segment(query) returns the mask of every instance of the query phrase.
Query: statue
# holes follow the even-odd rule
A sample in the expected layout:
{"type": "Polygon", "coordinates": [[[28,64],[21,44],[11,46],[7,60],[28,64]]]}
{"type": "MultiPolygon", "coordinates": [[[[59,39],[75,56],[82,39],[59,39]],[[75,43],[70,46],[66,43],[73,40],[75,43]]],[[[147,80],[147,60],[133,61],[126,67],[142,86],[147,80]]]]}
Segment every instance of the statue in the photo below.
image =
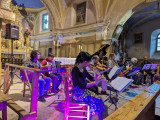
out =
{"type": "Polygon", "coordinates": [[[110,21],[109,19],[107,26],[106,25],[103,29],[103,40],[107,40],[107,35],[110,23],[110,21]]]}
{"type": "Polygon", "coordinates": [[[28,28],[27,28],[25,32],[24,33],[24,39],[25,37],[24,45],[28,46],[30,41],[30,35],[31,35],[28,28]]]}

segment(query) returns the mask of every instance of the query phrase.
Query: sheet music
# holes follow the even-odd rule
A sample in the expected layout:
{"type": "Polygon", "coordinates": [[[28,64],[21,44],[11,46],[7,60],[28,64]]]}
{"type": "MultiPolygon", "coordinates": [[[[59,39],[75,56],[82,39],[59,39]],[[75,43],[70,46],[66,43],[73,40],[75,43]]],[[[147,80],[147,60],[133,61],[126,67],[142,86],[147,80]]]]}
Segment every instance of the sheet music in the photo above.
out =
{"type": "Polygon", "coordinates": [[[125,87],[128,87],[133,81],[134,80],[123,77],[118,77],[116,78],[110,83],[112,87],[120,92],[121,92],[127,88],[125,87]]]}
{"type": "Polygon", "coordinates": [[[152,64],[151,68],[149,69],[154,70],[157,68],[158,64],[152,64]]]}
{"type": "Polygon", "coordinates": [[[149,70],[152,65],[153,64],[145,64],[142,69],[143,70],[149,70]]]}
{"type": "Polygon", "coordinates": [[[119,68],[116,66],[114,66],[111,70],[108,75],[109,79],[111,79],[115,73],[116,73],[119,68]]]}
{"type": "Polygon", "coordinates": [[[118,71],[114,74],[117,75],[123,70],[124,66],[120,67],[119,66],[119,70],[116,70],[118,71]]]}
{"type": "Polygon", "coordinates": [[[134,71],[127,75],[127,76],[131,76],[136,74],[136,73],[140,71],[141,70],[136,70],[134,71]]]}

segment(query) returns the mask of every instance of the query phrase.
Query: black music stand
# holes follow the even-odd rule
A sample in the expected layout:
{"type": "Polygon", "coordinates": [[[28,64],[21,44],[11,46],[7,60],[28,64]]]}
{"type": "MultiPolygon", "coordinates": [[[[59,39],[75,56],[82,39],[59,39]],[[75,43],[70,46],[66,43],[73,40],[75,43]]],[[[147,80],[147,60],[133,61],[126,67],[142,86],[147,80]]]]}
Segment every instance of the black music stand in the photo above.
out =
{"type": "Polygon", "coordinates": [[[110,95],[107,100],[104,101],[104,102],[108,100],[109,100],[110,103],[112,103],[110,106],[113,104],[115,105],[115,111],[117,109],[118,95],[118,91],[120,93],[124,91],[133,81],[134,80],[123,77],[119,77],[115,78],[109,85],[110,85],[110,95]],[[115,97],[110,96],[113,94],[111,93],[112,91],[115,92],[116,96],[115,94],[115,97]]]}
{"type": "Polygon", "coordinates": [[[110,107],[113,103],[115,106],[115,111],[117,109],[118,95],[118,91],[115,89],[109,84],[110,88],[110,92],[108,97],[107,95],[107,99],[103,102],[110,101],[108,102],[112,104],[108,107],[110,107]],[[116,96],[112,97],[112,95],[114,94],[115,92],[116,96]],[[113,91],[113,94],[112,93],[113,91]]]}
{"type": "MultiPolygon", "coordinates": [[[[109,101],[111,104],[109,107],[113,104],[115,105],[115,111],[117,109],[118,95],[118,91],[112,87],[112,86],[109,82],[110,92],[109,97],[108,95],[106,100],[104,100],[104,102],[109,101]],[[116,97],[112,97],[112,95],[115,93],[116,95],[116,97]],[[113,91],[113,94],[112,93],[113,91]]],[[[114,78],[116,78],[118,74],[122,71],[123,67],[118,68],[120,67],[116,66],[114,66],[111,70],[109,74],[108,75],[108,81],[110,81],[114,78]],[[113,75],[112,73],[113,71],[113,75]]]]}

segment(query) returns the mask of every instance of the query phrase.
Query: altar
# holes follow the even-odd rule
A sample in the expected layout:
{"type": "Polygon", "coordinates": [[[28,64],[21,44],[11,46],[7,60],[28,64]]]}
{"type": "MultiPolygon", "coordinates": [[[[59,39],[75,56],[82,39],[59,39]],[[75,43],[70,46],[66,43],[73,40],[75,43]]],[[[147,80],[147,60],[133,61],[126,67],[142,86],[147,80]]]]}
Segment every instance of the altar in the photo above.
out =
{"type": "MultiPolygon", "coordinates": [[[[13,52],[14,56],[13,59],[13,63],[16,64],[20,65],[24,62],[22,61],[25,60],[30,56],[28,55],[32,49],[32,48],[28,46],[24,46],[24,37],[22,21],[23,17],[20,13],[18,9],[19,9],[18,7],[11,4],[10,0],[0,0],[0,31],[1,29],[0,36],[0,47],[1,45],[0,52],[1,52],[0,57],[0,74],[1,72],[1,68],[4,68],[5,63],[11,63],[11,54],[12,40],[8,39],[5,39],[6,31],[6,24],[12,23],[18,25],[19,27],[19,40],[14,40],[13,43],[13,52]]],[[[1,83],[1,75],[0,77],[0,85],[1,83]]]]}
{"type": "Polygon", "coordinates": [[[30,45],[24,45],[25,40],[24,39],[24,35],[22,21],[23,17],[20,13],[18,9],[19,9],[18,7],[13,5],[8,2],[8,3],[4,0],[2,0],[1,3],[1,8],[5,8],[4,9],[0,9],[0,18],[2,18],[1,25],[1,54],[2,68],[4,68],[6,62],[7,63],[11,63],[11,57],[12,41],[11,39],[7,39],[5,38],[6,34],[6,24],[11,23],[15,24],[19,26],[19,40],[14,40],[13,43],[13,53],[14,55],[13,60],[13,64],[22,65],[23,63],[23,61],[28,60],[26,59],[30,57],[29,56],[30,52],[34,49],[28,46],[30,45]]]}

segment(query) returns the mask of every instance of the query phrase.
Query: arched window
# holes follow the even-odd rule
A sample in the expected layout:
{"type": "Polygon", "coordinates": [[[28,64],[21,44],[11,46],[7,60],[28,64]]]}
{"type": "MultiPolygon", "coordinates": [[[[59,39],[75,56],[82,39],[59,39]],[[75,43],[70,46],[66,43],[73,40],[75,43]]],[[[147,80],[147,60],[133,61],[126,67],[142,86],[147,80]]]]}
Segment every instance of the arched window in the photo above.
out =
{"type": "Polygon", "coordinates": [[[157,51],[160,51],[160,34],[158,34],[157,39],[157,51]]]}
{"type": "Polygon", "coordinates": [[[48,30],[49,28],[49,14],[47,13],[43,15],[42,22],[43,22],[42,25],[42,29],[44,30],[48,30]]]}

